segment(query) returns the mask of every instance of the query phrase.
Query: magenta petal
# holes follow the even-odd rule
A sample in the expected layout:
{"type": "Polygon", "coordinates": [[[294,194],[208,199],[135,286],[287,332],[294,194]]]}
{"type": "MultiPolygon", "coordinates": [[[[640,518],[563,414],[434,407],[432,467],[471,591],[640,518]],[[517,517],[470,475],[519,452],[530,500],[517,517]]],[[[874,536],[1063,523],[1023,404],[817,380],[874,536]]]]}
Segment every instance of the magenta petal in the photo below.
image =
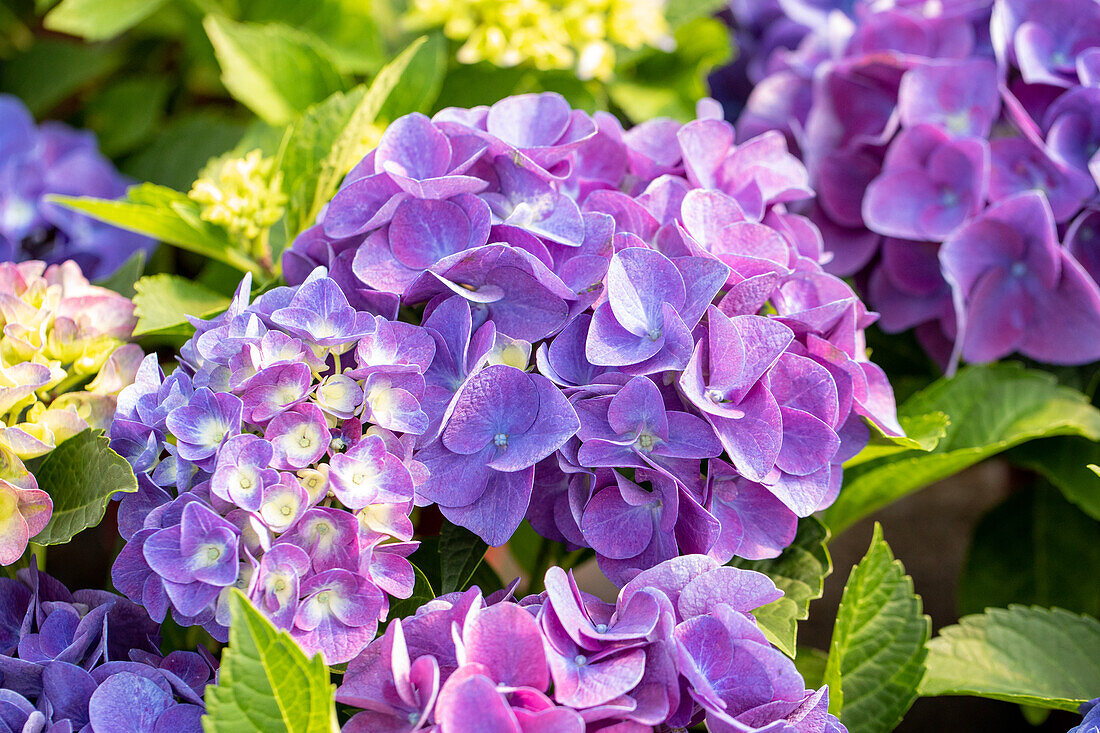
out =
{"type": "Polygon", "coordinates": [[[639,555],[649,544],[654,532],[654,504],[634,506],[624,500],[618,488],[610,487],[597,493],[585,507],[580,527],[586,542],[604,556],[614,559],[627,559],[639,555]]]}
{"type": "Polygon", "coordinates": [[[451,676],[444,685],[437,700],[434,715],[436,721],[441,727],[441,733],[462,733],[471,729],[470,723],[477,720],[477,729],[485,733],[521,733],[518,722],[504,698],[497,690],[492,680],[480,674],[463,674],[461,670],[451,676]]]}
{"type": "Polygon", "coordinates": [[[677,605],[680,615],[684,618],[713,613],[717,605],[724,604],[744,614],[754,609],[772,602],[784,595],[769,577],[759,572],[724,566],[691,580],[682,590],[677,605]]]}
{"type": "Polygon", "coordinates": [[[482,664],[497,684],[515,687],[532,687],[539,690],[545,690],[549,683],[549,675],[544,652],[542,636],[533,615],[522,607],[507,602],[487,607],[466,621],[461,634],[468,661],[482,664]]]}

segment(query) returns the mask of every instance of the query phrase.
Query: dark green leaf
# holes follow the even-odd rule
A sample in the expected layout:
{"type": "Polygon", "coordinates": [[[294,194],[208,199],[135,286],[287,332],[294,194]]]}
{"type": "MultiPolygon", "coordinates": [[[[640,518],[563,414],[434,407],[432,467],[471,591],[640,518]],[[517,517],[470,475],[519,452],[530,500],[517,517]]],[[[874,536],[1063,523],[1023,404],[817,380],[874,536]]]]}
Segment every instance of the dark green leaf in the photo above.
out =
{"type": "Polygon", "coordinates": [[[134,331],[134,336],[186,334],[194,331],[187,320],[187,316],[209,317],[225,309],[230,299],[202,285],[177,275],[158,274],[141,278],[135,285],[136,294],[133,300],[138,323],[134,331]]]}
{"type": "Polygon", "coordinates": [[[445,521],[440,532],[439,553],[441,568],[441,593],[444,594],[465,589],[481,563],[488,546],[476,535],[464,528],[445,521]]]}
{"type": "Polygon", "coordinates": [[[162,116],[169,91],[169,79],[154,77],[144,77],[123,80],[109,87],[97,95],[88,103],[86,125],[96,132],[102,152],[109,157],[114,157],[132,150],[147,140],[153,135],[162,116]]]}
{"type": "Polygon", "coordinates": [[[87,429],[57,446],[35,468],[34,472],[39,488],[49,493],[53,502],[53,512],[48,524],[32,541],[41,545],[63,544],[84,529],[98,525],[104,515],[107,503],[114,494],[136,492],[138,487],[134,473],[128,462],[112,450],[102,430],[87,429]]]}
{"type": "Polygon", "coordinates": [[[834,534],[893,501],[1018,444],[1041,437],[1077,435],[1100,441],[1100,413],[1081,393],[1058,385],[1052,376],[1009,363],[967,367],[952,379],[942,379],[910,398],[898,409],[903,428],[919,420],[924,430],[939,425],[938,412],[949,416],[945,434],[930,453],[918,450],[892,451],[869,460],[855,461],[845,471],[845,484],[837,501],[822,516],[834,534]]]}
{"type": "Polygon", "coordinates": [[[800,519],[797,533],[791,544],[777,559],[752,561],[735,558],[731,565],[766,573],[784,593],[783,597],[753,612],[761,628],[771,641],[790,656],[794,657],[796,649],[797,621],[808,618],[810,602],[822,596],[825,578],[832,572],[832,562],[826,545],[829,538],[828,530],[814,516],[800,519]]]}
{"type": "Polygon", "coordinates": [[[1100,479],[1090,466],[1100,463],[1100,443],[1080,437],[1061,437],[1034,441],[1018,446],[1008,453],[1008,458],[1013,462],[1042,474],[1063,492],[1066,498],[1095,519],[1100,519],[1100,479]]]}
{"type": "Polygon", "coordinates": [[[1048,708],[1075,711],[1080,704],[1096,696],[1100,690],[1100,622],[1088,616],[1080,616],[1061,609],[1048,609],[1015,605],[1005,609],[993,607],[982,614],[963,617],[958,625],[945,627],[928,645],[927,672],[920,686],[921,696],[971,695],[1048,708]]]}
{"type": "Polygon", "coordinates": [[[121,48],[111,45],[90,46],[59,39],[37,39],[29,48],[0,64],[0,88],[19,97],[36,116],[42,116],[63,100],[84,87],[111,73],[124,63],[125,56],[121,48]]]}
{"type": "Polygon", "coordinates": [[[293,28],[274,23],[260,25],[241,23],[210,15],[203,22],[222,69],[222,81],[233,96],[270,124],[285,124],[311,105],[321,101],[344,86],[342,77],[332,62],[309,36],[293,28]]]}
{"type": "Polygon", "coordinates": [[[62,0],[62,2],[49,12],[44,19],[44,26],[50,30],[83,37],[89,40],[103,40],[112,38],[124,32],[151,15],[159,7],[164,4],[165,0],[62,0]]]}
{"type": "Polygon", "coordinates": [[[1100,533],[1100,523],[1079,511],[1050,486],[1041,485],[1018,493],[983,517],[977,527],[959,582],[958,594],[960,614],[980,613],[988,607],[1004,607],[1014,603],[1058,607],[1095,616],[1100,615],[1100,533]]]}
{"type": "Polygon", "coordinates": [[[424,572],[414,564],[413,567],[415,583],[412,595],[407,599],[392,599],[388,616],[388,621],[397,618],[402,618],[413,615],[419,607],[436,597],[431,584],[424,572]]]}
{"type": "MultiPolygon", "coordinates": [[[[405,51],[386,68],[399,67],[399,80],[395,84],[383,79],[383,88],[389,88],[375,117],[387,123],[411,112],[429,112],[440,91],[447,66],[448,56],[447,44],[441,34],[432,34],[405,51]]],[[[383,70],[371,85],[373,94],[375,82],[382,78],[383,70]]]]}
{"type": "Polygon", "coordinates": [[[166,124],[149,143],[122,164],[122,170],[135,178],[179,190],[188,190],[202,168],[210,158],[218,156],[235,147],[245,130],[245,125],[228,118],[224,115],[208,112],[195,112],[179,116],[166,124]]]}
{"type": "Polygon", "coordinates": [[[932,623],[922,612],[921,598],[914,593],[912,581],[883,538],[881,527],[876,523],[868,553],[852,570],[844,590],[836,621],[824,678],[830,689],[830,710],[836,712],[851,733],[885,733],[894,729],[917,697],[917,687],[925,671],[926,644],[932,623]]]}
{"type": "Polygon", "coordinates": [[[229,634],[229,646],[223,651],[217,685],[208,686],[205,695],[207,711],[202,721],[205,733],[235,733],[239,731],[287,731],[291,733],[335,733],[338,729],[334,699],[334,686],[330,683],[329,672],[319,654],[309,659],[285,631],[279,631],[235,588],[230,596],[231,624],[229,634]]]}

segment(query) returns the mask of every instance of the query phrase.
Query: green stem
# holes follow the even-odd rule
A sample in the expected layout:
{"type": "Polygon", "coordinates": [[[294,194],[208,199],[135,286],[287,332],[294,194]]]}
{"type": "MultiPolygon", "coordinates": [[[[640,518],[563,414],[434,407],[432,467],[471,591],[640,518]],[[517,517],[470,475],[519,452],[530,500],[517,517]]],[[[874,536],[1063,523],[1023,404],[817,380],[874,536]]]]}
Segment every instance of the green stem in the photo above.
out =
{"type": "Polygon", "coordinates": [[[47,550],[46,546],[31,542],[28,546],[29,553],[28,562],[35,561],[37,564],[37,568],[41,571],[45,571],[46,567],[47,554],[47,550]]]}

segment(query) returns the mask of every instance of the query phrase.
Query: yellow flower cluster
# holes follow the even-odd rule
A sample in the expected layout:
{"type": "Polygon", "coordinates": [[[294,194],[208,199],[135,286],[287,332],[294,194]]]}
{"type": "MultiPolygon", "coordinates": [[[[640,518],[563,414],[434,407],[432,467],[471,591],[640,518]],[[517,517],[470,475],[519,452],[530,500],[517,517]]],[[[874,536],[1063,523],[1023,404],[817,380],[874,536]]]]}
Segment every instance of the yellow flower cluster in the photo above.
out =
{"type": "Polygon", "coordinates": [[[446,37],[463,42],[456,58],[463,63],[474,63],[484,60],[505,68],[528,62],[541,70],[575,68],[578,78],[608,80],[615,70],[615,46],[637,49],[647,45],[671,51],[673,40],[664,13],[665,0],[415,0],[407,18],[412,25],[423,28],[442,26],[446,37]]]}
{"type": "Polygon", "coordinates": [[[282,217],[287,199],[282,190],[282,173],[275,171],[275,158],[265,158],[258,148],[241,157],[218,158],[210,163],[187,195],[202,206],[201,219],[226,228],[232,236],[243,239],[249,246],[282,217]]]}

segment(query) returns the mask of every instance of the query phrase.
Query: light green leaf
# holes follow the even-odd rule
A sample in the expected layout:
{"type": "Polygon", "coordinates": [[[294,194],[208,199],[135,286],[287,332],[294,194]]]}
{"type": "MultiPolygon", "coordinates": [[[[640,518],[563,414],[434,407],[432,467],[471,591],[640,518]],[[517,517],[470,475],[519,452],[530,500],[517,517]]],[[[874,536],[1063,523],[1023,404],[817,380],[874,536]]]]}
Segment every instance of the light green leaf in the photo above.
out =
{"type": "Polygon", "coordinates": [[[481,564],[488,545],[476,535],[464,528],[445,521],[440,531],[439,548],[439,555],[441,567],[441,593],[444,594],[465,589],[481,564]]]}
{"type": "Polygon", "coordinates": [[[149,16],[164,4],[165,0],[64,0],[44,17],[44,26],[49,30],[80,36],[88,40],[103,40],[112,38],[126,31],[149,16]]]}
{"type": "Polygon", "coordinates": [[[223,651],[217,685],[207,687],[205,698],[207,711],[202,720],[205,733],[236,733],[240,731],[287,731],[291,733],[335,733],[338,729],[334,697],[334,686],[330,683],[329,672],[319,654],[309,659],[285,631],[278,630],[235,588],[230,597],[231,622],[228,647],[223,651]]]}
{"type": "Polygon", "coordinates": [[[232,95],[270,124],[287,124],[299,113],[344,87],[343,79],[333,64],[307,35],[293,28],[274,23],[260,25],[240,23],[212,15],[204,19],[204,26],[216,53],[222,72],[222,81],[232,95]]]}
{"type": "Polygon", "coordinates": [[[958,593],[960,614],[980,613],[988,607],[1005,607],[1012,603],[1059,607],[1096,616],[1100,613],[1100,541],[1100,523],[1084,514],[1064,499],[1058,491],[1041,482],[1038,486],[1014,494],[982,518],[977,527],[959,580],[958,593]]]}
{"type": "Polygon", "coordinates": [[[966,616],[956,625],[946,627],[928,643],[927,672],[920,686],[922,696],[970,695],[1048,708],[1075,711],[1079,705],[1100,693],[1100,622],[1093,618],[1074,614],[1064,610],[1014,605],[1006,609],[992,608],[979,615],[966,616]]]}
{"type": "Polygon", "coordinates": [[[870,423],[871,437],[869,443],[861,452],[845,463],[845,469],[871,460],[911,450],[928,452],[934,449],[945,435],[950,424],[950,418],[941,411],[914,416],[907,415],[900,417],[905,436],[887,436],[876,426],[870,423]]]}
{"type": "Polygon", "coordinates": [[[922,613],[921,598],[914,593],[912,581],[883,538],[881,527],[876,523],[868,553],[852,570],[844,590],[836,621],[824,678],[830,689],[830,711],[837,712],[850,733],[885,733],[894,729],[917,696],[917,687],[924,673],[925,645],[930,633],[931,620],[922,613]]]}
{"type": "Polygon", "coordinates": [[[1068,499],[1094,518],[1100,519],[1100,479],[1092,467],[1100,461],[1100,443],[1078,437],[1061,437],[1030,442],[1019,446],[1009,452],[1008,457],[1012,462],[1040,473],[1057,486],[1068,499]]]}
{"type": "Polygon", "coordinates": [[[194,330],[187,320],[186,315],[207,318],[225,309],[230,299],[198,283],[176,275],[166,274],[157,274],[141,278],[135,285],[136,294],[133,300],[138,321],[134,331],[134,336],[153,335],[189,335],[194,330]]]}
{"type": "Polygon", "coordinates": [[[770,641],[791,657],[796,654],[797,621],[808,618],[810,602],[821,597],[825,579],[832,571],[832,563],[826,544],[829,538],[828,530],[814,516],[800,519],[796,537],[777,559],[753,561],[735,558],[730,565],[766,573],[784,593],[783,597],[752,612],[762,630],[770,641]]]}
{"type": "Polygon", "coordinates": [[[345,94],[338,94],[307,111],[288,131],[279,166],[282,171],[289,200],[287,218],[289,240],[315,221],[322,207],[331,199],[345,175],[374,147],[382,130],[375,124],[392,95],[403,95],[402,89],[420,84],[415,78],[423,56],[435,56],[426,36],[416,40],[380,71],[367,89],[359,88],[345,94]]]}
{"type": "Polygon", "coordinates": [[[824,677],[827,665],[828,655],[825,651],[811,647],[799,646],[794,660],[796,668],[802,676],[807,689],[813,689],[818,688],[824,684],[824,677]]]}
{"type": "Polygon", "coordinates": [[[402,67],[399,80],[395,83],[386,80],[382,82],[383,89],[387,89],[383,103],[377,114],[377,118],[387,123],[411,112],[429,112],[439,94],[447,68],[448,54],[447,42],[440,33],[435,33],[417,41],[415,47],[411,46],[379,73],[376,81],[390,68],[389,74],[393,73],[392,66],[402,67]]]}
{"type": "Polygon", "coordinates": [[[241,0],[239,20],[257,23],[277,22],[309,33],[316,42],[320,44],[343,72],[363,74],[375,71],[384,61],[385,54],[376,20],[378,3],[359,0],[241,0]]]}
{"type": "Polygon", "coordinates": [[[234,246],[224,229],[201,220],[199,205],[180,192],[153,184],[140,184],[129,189],[126,198],[121,200],[110,200],[87,197],[49,196],[49,201],[87,214],[97,219],[150,236],[161,241],[225,263],[243,272],[250,271],[258,275],[264,275],[262,268],[234,246]]]}
{"type": "Polygon", "coordinates": [[[31,541],[43,545],[64,544],[82,530],[98,525],[104,515],[107,504],[114,494],[136,492],[138,487],[136,477],[128,462],[111,449],[102,430],[87,429],[60,444],[35,466],[33,472],[40,488],[50,494],[53,504],[53,512],[47,526],[31,541]]]}
{"type": "Polygon", "coordinates": [[[1065,435],[1078,435],[1100,441],[1100,412],[1080,393],[1057,384],[1051,375],[1010,363],[966,367],[955,378],[939,380],[906,401],[898,411],[904,428],[919,419],[927,426],[936,426],[941,418],[922,418],[940,412],[949,417],[944,434],[930,453],[916,450],[896,451],[854,464],[845,469],[845,484],[838,499],[822,516],[825,522],[835,534],[881,507],[904,496],[1016,445],[1035,438],[1065,435]]]}

